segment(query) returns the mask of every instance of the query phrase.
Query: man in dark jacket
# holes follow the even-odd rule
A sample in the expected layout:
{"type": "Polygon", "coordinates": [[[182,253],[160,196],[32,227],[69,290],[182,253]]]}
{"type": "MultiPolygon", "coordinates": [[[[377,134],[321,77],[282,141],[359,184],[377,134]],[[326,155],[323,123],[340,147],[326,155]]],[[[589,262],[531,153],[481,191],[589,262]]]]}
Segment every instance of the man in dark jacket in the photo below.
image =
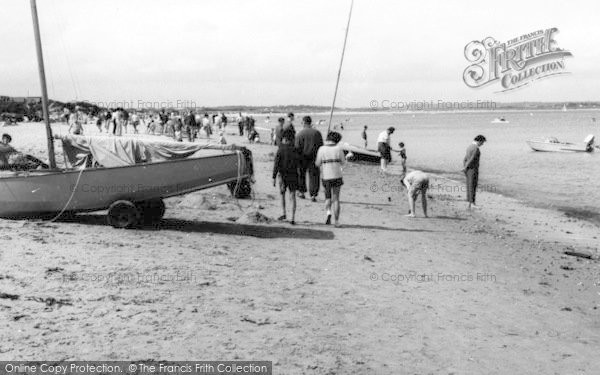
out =
{"type": "Polygon", "coordinates": [[[279,174],[280,189],[283,214],[278,220],[286,220],[286,201],[285,196],[286,190],[289,190],[292,207],[292,211],[291,224],[295,224],[296,200],[295,194],[298,187],[298,178],[299,156],[297,151],[294,146],[294,134],[289,128],[283,132],[282,143],[280,144],[275,158],[273,170],[273,186],[276,186],[276,179],[279,174]]]}
{"type": "Polygon", "coordinates": [[[194,142],[195,139],[197,135],[197,125],[195,119],[195,115],[193,111],[189,111],[184,118],[185,131],[186,131],[189,143],[190,142],[194,142]]]}
{"type": "Polygon", "coordinates": [[[295,142],[297,150],[300,154],[301,158],[299,170],[299,197],[304,199],[307,191],[306,177],[307,171],[309,175],[309,191],[312,201],[315,202],[319,191],[320,177],[320,173],[319,168],[315,165],[315,161],[318,149],[323,145],[323,139],[320,132],[312,127],[312,120],[310,116],[306,116],[302,118],[303,128],[297,133],[295,142]]]}
{"type": "MultiPolygon", "coordinates": [[[[278,126],[277,124],[274,130],[275,136],[275,145],[277,146],[281,145],[282,141],[284,122],[285,124],[285,119],[281,116],[278,120],[278,126]]],[[[294,136],[295,138],[295,133],[294,136]]]]}
{"type": "Polygon", "coordinates": [[[466,175],[467,195],[467,200],[469,203],[468,209],[477,208],[475,204],[476,190],[477,190],[479,169],[480,152],[479,148],[486,142],[486,138],[482,135],[477,135],[474,139],[473,143],[468,146],[465,157],[463,161],[464,166],[463,171],[466,175]]]}

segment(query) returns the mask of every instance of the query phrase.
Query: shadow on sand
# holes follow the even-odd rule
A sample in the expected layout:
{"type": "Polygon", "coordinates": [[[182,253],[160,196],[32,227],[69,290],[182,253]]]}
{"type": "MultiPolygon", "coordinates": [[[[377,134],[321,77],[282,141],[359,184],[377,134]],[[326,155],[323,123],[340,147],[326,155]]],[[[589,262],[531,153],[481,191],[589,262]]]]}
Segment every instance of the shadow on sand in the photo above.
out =
{"type": "Polygon", "coordinates": [[[341,204],[355,205],[374,206],[384,206],[393,207],[393,205],[391,202],[385,203],[378,203],[360,202],[356,202],[340,201],[341,204]]]}
{"type": "Polygon", "coordinates": [[[445,216],[441,216],[441,215],[439,216],[435,216],[431,217],[431,219],[435,219],[452,220],[461,221],[465,221],[468,219],[463,217],[445,216]]]}
{"type": "Polygon", "coordinates": [[[424,229],[417,229],[397,228],[380,226],[372,225],[366,225],[346,224],[341,224],[339,228],[343,229],[346,228],[353,229],[376,230],[398,231],[403,232],[436,232],[436,231],[424,229]]]}
{"type": "MultiPolygon", "coordinates": [[[[158,230],[170,230],[188,233],[210,233],[246,236],[261,238],[299,238],[321,240],[330,240],[334,239],[334,235],[331,231],[311,229],[298,227],[287,227],[268,225],[259,225],[219,222],[196,221],[168,218],[164,218],[158,225],[137,228],[137,230],[157,231],[158,230]]],[[[88,225],[108,226],[105,215],[95,214],[83,214],[59,219],[58,221],[88,225]]]]}

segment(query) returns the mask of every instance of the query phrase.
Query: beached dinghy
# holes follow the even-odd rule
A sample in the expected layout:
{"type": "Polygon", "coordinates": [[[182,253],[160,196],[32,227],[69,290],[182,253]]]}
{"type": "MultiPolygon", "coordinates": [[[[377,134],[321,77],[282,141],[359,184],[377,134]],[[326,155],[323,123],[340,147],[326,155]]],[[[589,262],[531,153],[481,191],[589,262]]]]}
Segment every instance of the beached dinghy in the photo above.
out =
{"type": "Polygon", "coordinates": [[[162,199],[228,183],[235,195],[249,194],[253,171],[251,152],[243,148],[199,145],[173,142],[146,142],[136,139],[116,137],[96,137],[68,136],[58,137],[62,142],[67,169],[57,169],[54,150],[54,141],[50,124],[49,107],[36,0],[30,0],[41,88],[43,116],[47,135],[49,169],[1,172],[0,177],[0,217],[10,218],[27,217],[39,217],[46,214],[57,215],[66,212],[81,212],[108,209],[108,222],[113,226],[123,228],[156,221],[163,216],[165,208],[162,199]]]}
{"type": "Polygon", "coordinates": [[[594,149],[594,142],[595,138],[594,135],[588,135],[583,142],[578,143],[560,142],[557,138],[553,137],[549,137],[544,139],[534,139],[526,141],[529,146],[535,151],[550,152],[592,152],[594,149]]]}
{"type": "Polygon", "coordinates": [[[347,159],[353,161],[362,161],[375,163],[379,163],[381,158],[381,154],[377,151],[371,150],[357,146],[346,143],[342,143],[341,147],[345,154],[347,159]]]}
{"type": "Polygon", "coordinates": [[[188,143],[142,141],[134,138],[69,136],[59,137],[62,141],[67,166],[66,170],[41,170],[14,172],[3,172],[0,178],[0,217],[8,218],[35,217],[46,214],[52,215],[62,212],[82,212],[108,209],[108,222],[115,227],[131,227],[141,223],[149,223],[159,220],[164,213],[164,205],[161,199],[225,184],[238,188],[252,178],[253,169],[251,151],[234,146],[211,146],[188,143]]]}

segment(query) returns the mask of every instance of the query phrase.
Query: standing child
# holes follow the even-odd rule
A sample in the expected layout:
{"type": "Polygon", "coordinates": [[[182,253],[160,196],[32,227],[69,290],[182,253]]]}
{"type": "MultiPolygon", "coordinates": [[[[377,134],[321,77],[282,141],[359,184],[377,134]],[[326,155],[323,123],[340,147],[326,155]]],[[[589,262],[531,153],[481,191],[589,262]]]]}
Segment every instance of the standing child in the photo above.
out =
{"type": "Polygon", "coordinates": [[[364,127],[362,133],[362,138],[364,142],[364,147],[366,150],[367,146],[367,125],[364,125],[364,127]]]}
{"type": "Polygon", "coordinates": [[[337,228],[339,225],[340,207],[340,193],[343,182],[343,173],[342,169],[346,162],[343,151],[338,145],[342,138],[341,134],[337,132],[330,132],[327,136],[325,144],[319,148],[316,156],[315,165],[321,168],[322,172],[322,182],[325,190],[326,206],[326,211],[327,215],[325,224],[330,225],[333,208],[334,224],[337,228]]]}
{"type": "Polygon", "coordinates": [[[227,142],[224,136],[224,132],[222,131],[220,131],[219,134],[219,144],[226,145],[227,143],[227,142]]]}
{"type": "Polygon", "coordinates": [[[406,162],[407,158],[406,153],[405,146],[403,142],[400,142],[399,145],[399,151],[398,151],[401,158],[401,162],[403,170],[404,175],[405,174],[407,170],[406,166],[406,162]]]}
{"type": "Polygon", "coordinates": [[[300,157],[294,146],[294,132],[289,128],[283,131],[282,143],[279,147],[275,159],[273,171],[273,186],[276,186],[277,177],[279,174],[279,183],[283,215],[278,218],[278,220],[284,220],[287,218],[286,213],[286,200],[284,195],[288,189],[292,205],[292,215],[290,223],[293,225],[295,224],[296,200],[296,191],[298,188],[298,169],[300,162],[300,157]]]}

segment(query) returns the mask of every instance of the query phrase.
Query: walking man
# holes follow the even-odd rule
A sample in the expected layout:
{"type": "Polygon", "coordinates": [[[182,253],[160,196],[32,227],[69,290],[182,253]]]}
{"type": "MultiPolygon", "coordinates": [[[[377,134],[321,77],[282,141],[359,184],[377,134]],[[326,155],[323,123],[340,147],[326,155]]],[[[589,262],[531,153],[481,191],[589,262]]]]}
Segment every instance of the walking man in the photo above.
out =
{"type": "Polygon", "coordinates": [[[194,142],[196,135],[196,129],[197,125],[195,120],[195,116],[193,112],[189,111],[184,118],[185,132],[186,130],[188,141],[190,142],[194,142]]]}
{"type": "Polygon", "coordinates": [[[476,135],[472,144],[468,146],[465,157],[463,161],[463,172],[465,173],[466,177],[467,194],[468,208],[478,208],[475,204],[476,193],[478,182],[480,151],[480,147],[486,142],[486,138],[482,135],[476,135]]]}
{"type": "MultiPolygon", "coordinates": [[[[319,168],[315,165],[315,161],[319,147],[323,146],[323,139],[320,132],[312,127],[312,120],[310,116],[306,116],[302,118],[303,128],[296,136],[295,141],[296,147],[301,156],[301,160],[299,170],[299,191],[298,195],[301,199],[305,199],[305,194],[307,191],[306,176],[307,172],[309,176],[309,191],[312,201],[315,202],[319,191],[320,175],[319,168]]],[[[291,131],[291,128],[288,128],[284,131],[291,131]]]]}

